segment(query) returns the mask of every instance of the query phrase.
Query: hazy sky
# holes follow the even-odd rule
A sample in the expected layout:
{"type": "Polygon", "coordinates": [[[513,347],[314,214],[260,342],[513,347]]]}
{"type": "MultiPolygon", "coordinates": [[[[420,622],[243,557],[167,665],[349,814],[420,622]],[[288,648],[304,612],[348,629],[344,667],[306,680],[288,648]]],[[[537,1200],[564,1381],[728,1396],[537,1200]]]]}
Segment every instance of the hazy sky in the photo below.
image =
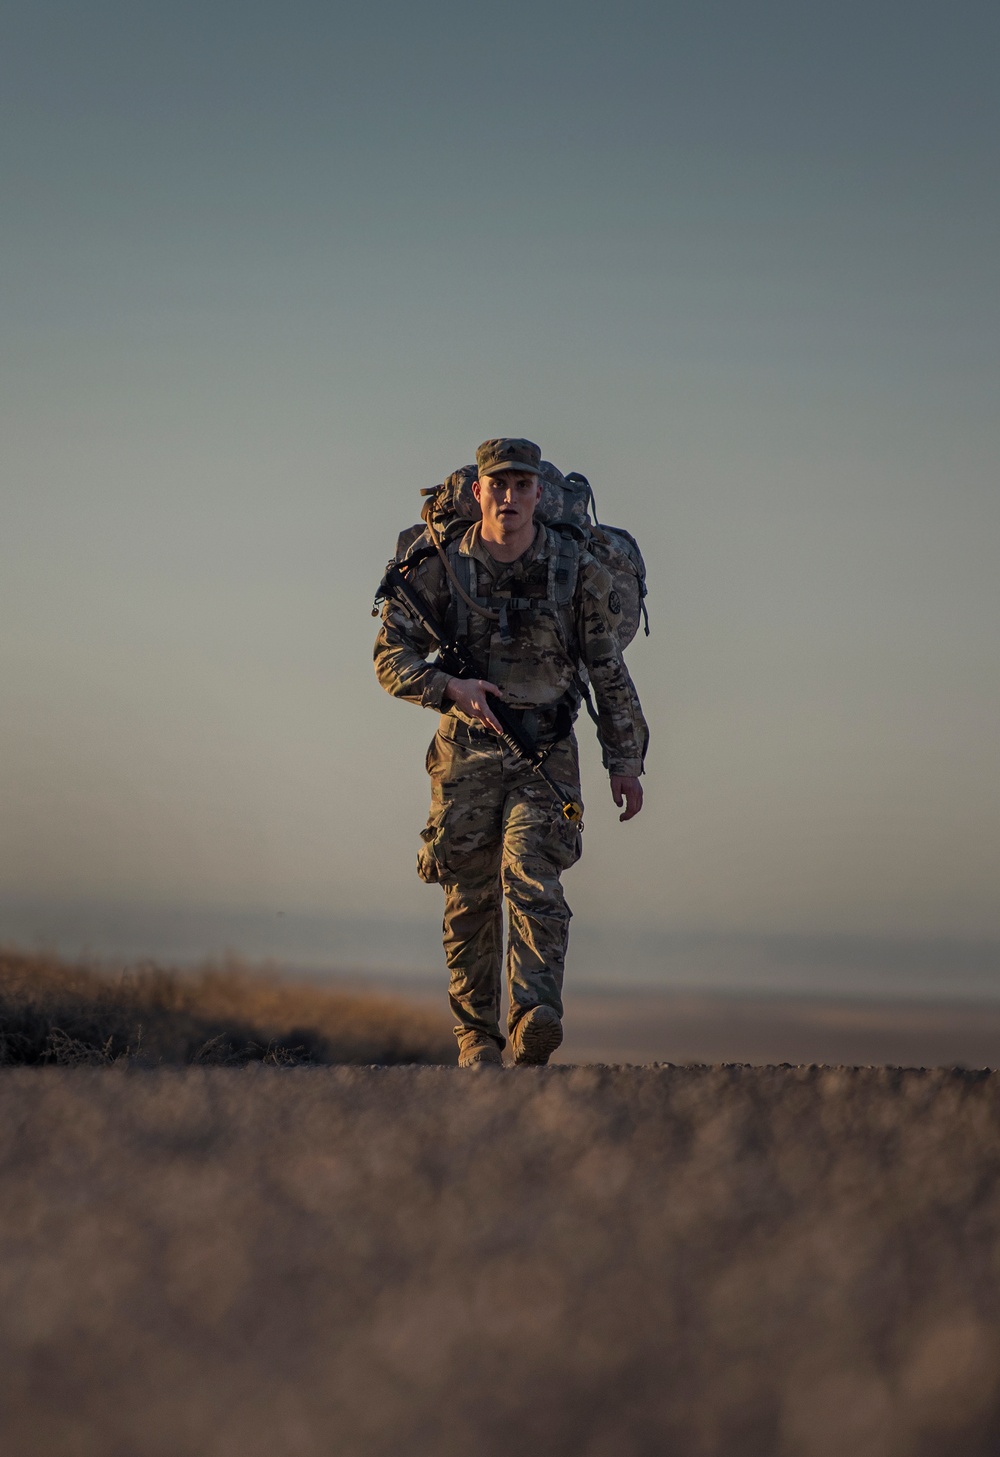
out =
{"type": "Polygon", "coordinates": [[[434,718],[384,696],[371,674],[371,597],[399,528],[417,519],[419,496],[492,434],[528,434],[556,464],[591,476],[603,516],[635,531],[648,558],[653,635],[629,654],[653,733],[643,817],[619,827],[585,719],[586,856],[566,886],[580,914],[657,929],[1000,935],[998,341],[1000,12],[994,3],[584,3],[372,5],[13,0],[0,27],[3,509],[0,539],[0,886],[6,899],[143,902],[438,917],[439,901],[412,869],[428,793],[422,765],[434,718]]]}

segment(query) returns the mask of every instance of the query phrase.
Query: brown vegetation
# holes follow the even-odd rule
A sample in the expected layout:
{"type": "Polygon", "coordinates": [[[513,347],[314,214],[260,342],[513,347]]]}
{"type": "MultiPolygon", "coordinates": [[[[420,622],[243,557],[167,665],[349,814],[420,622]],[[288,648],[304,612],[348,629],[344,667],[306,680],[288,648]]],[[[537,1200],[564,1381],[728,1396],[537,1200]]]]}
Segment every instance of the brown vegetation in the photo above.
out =
{"type": "Polygon", "coordinates": [[[348,1063],[358,1064],[435,1063],[455,1061],[455,1046],[447,1022],[397,998],[344,992],[270,977],[234,962],[183,973],[148,965],[113,972],[106,968],[8,949],[0,951],[0,1065],[84,1066],[185,1064],[238,1065],[254,1061],[282,1065],[348,1063]]]}
{"type": "Polygon", "coordinates": [[[695,1067],[522,1069],[465,1073],[445,1068],[274,1068],[121,1070],[14,1068],[0,1072],[0,1422],[5,1450],[23,1457],[488,1457],[846,1457],[992,1457],[1000,1448],[1000,1076],[945,1070],[695,1067]]]}

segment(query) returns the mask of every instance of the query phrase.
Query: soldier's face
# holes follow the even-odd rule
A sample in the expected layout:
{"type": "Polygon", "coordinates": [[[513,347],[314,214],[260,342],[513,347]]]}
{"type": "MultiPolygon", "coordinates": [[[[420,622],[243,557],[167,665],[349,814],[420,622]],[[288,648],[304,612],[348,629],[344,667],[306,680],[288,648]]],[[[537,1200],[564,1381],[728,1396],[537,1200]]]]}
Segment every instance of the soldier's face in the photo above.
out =
{"type": "Polygon", "coordinates": [[[542,486],[538,476],[527,472],[510,470],[481,478],[473,484],[473,492],[481,508],[484,523],[505,536],[511,536],[530,525],[537,504],[542,494],[542,486]]]}

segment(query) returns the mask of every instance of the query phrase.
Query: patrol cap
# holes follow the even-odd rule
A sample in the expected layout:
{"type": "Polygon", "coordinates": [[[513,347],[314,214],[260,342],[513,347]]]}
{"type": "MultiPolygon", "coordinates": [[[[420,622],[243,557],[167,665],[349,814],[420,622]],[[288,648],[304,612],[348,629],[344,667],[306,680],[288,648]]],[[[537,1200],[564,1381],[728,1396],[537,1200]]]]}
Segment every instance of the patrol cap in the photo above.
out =
{"type": "Polygon", "coordinates": [[[541,476],[541,454],[539,446],[524,438],[492,438],[482,443],[478,448],[476,454],[478,473],[480,477],[496,474],[505,470],[516,470],[541,476]]]}

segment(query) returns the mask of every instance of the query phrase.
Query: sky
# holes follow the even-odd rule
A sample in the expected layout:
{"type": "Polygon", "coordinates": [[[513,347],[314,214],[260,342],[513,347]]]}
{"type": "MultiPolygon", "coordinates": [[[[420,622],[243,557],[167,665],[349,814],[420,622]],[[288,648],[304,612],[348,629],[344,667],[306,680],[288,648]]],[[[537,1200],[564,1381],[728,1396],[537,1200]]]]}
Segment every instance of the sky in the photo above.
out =
{"type": "Polygon", "coordinates": [[[588,474],[603,518],[636,534],[649,566],[651,632],[628,657],[653,732],[642,817],[619,826],[587,721],[582,724],[586,855],[565,881],[580,922],[629,935],[1000,939],[998,340],[1000,11],[984,3],[549,3],[384,5],[7,1],[0,22],[0,492],[0,935],[29,909],[39,938],[70,907],[164,908],[437,925],[440,904],[413,873],[433,716],[385,697],[371,673],[371,598],[399,530],[417,519],[420,496],[494,434],[528,435],[563,469],[588,474]]]}

